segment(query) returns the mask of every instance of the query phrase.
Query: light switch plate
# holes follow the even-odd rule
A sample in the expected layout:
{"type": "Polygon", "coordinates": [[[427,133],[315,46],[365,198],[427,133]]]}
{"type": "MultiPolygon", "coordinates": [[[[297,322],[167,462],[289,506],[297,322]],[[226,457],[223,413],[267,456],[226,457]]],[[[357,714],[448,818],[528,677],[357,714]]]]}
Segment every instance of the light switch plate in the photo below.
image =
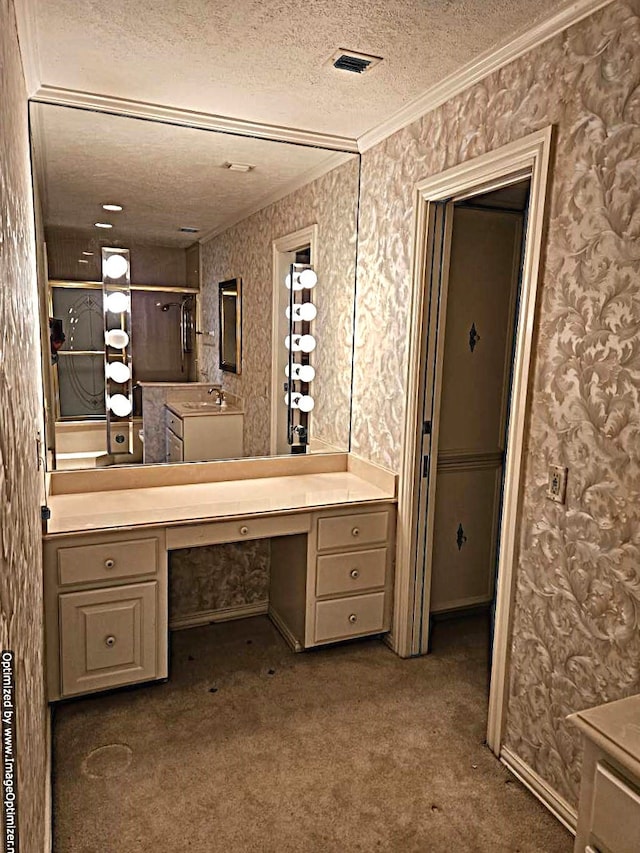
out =
{"type": "Polygon", "coordinates": [[[548,499],[561,504],[565,504],[568,469],[563,466],[553,465],[549,465],[549,475],[547,493],[548,499]]]}

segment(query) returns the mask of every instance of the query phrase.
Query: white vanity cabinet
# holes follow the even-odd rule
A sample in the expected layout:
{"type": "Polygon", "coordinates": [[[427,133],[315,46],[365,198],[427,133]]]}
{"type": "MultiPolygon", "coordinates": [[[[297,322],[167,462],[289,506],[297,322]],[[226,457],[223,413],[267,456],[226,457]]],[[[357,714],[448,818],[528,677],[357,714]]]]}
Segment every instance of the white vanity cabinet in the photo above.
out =
{"type": "Polygon", "coordinates": [[[637,853],[640,849],[640,694],[573,714],[569,718],[582,732],[584,743],[578,821],[574,853],[637,853]]]}
{"type": "Polygon", "coordinates": [[[143,534],[138,532],[61,537],[44,541],[44,574],[48,693],[51,700],[167,677],[167,562],[163,530],[143,534]]]}
{"type": "Polygon", "coordinates": [[[304,543],[285,538],[272,539],[269,608],[270,616],[293,648],[299,650],[342,640],[386,632],[390,629],[391,620],[395,511],[394,504],[382,504],[374,508],[333,510],[312,515],[311,531],[304,543]]]}
{"type": "Polygon", "coordinates": [[[243,412],[235,410],[216,410],[203,402],[201,410],[194,404],[194,409],[188,409],[184,404],[166,408],[166,461],[170,463],[219,460],[241,458],[243,454],[243,412]]]}

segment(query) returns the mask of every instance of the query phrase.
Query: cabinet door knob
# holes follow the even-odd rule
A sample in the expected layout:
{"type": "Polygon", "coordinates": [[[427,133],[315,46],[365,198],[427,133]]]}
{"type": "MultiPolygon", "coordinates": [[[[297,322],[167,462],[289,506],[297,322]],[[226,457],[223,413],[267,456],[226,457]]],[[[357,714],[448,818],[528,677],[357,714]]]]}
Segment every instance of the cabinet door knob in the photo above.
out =
{"type": "Polygon", "coordinates": [[[356,568],[355,568],[351,570],[350,574],[351,578],[356,579],[359,577],[359,570],[356,568]]]}
{"type": "Polygon", "coordinates": [[[360,533],[359,528],[355,527],[351,530],[352,534],[355,537],[359,536],[360,533]]]}
{"type": "Polygon", "coordinates": [[[243,535],[247,535],[249,531],[249,528],[246,526],[241,526],[239,532],[243,535]]]}
{"type": "Polygon", "coordinates": [[[355,614],[351,614],[349,617],[349,622],[352,624],[356,623],[357,619],[357,615],[355,614]]]}
{"type": "Polygon", "coordinates": [[[114,646],[116,642],[116,640],[115,636],[111,635],[105,638],[105,645],[110,648],[114,646]]]}
{"type": "Polygon", "coordinates": [[[107,569],[112,569],[115,565],[115,560],[110,558],[104,561],[104,564],[107,569]]]}

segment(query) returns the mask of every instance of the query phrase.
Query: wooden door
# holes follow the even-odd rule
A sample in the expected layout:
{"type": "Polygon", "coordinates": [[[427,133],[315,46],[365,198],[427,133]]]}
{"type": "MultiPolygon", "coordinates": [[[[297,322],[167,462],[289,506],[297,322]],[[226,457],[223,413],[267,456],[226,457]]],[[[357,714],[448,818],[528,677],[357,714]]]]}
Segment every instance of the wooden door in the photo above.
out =
{"type": "Polygon", "coordinates": [[[425,531],[423,615],[491,602],[493,596],[513,339],[523,231],[523,214],[448,204],[443,228],[442,281],[439,292],[440,309],[431,375],[434,389],[432,414],[434,422],[431,442],[426,505],[423,526],[425,531]]]}

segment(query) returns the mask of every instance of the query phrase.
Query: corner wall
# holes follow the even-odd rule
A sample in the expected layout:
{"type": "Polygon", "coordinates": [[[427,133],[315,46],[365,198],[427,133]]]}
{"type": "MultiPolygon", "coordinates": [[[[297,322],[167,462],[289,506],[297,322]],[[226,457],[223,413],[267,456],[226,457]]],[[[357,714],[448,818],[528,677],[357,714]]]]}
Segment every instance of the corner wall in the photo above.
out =
{"type": "Polygon", "coordinates": [[[45,799],[47,787],[46,725],[47,709],[44,692],[42,574],[39,510],[43,478],[36,466],[36,434],[41,425],[42,399],[35,254],[26,97],[12,0],[0,0],[0,103],[3,109],[0,135],[0,316],[3,327],[0,342],[0,543],[0,649],[12,649],[16,657],[15,671],[17,715],[18,803],[21,850],[33,853],[44,851],[47,835],[45,799]]]}
{"type": "Polygon", "coordinates": [[[364,457],[399,472],[405,419],[414,186],[417,181],[554,123],[557,132],[547,238],[543,253],[534,347],[524,480],[506,744],[572,805],[577,803],[581,757],[578,733],[563,720],[568,713],[640,691],[640,249],[640,1],[619,0],[489,77],[362,155],[357,314],[352,449],[364,457]],[[569,467],[567,506],[552,504],[544,496],[549,462],[569,467]]]}

